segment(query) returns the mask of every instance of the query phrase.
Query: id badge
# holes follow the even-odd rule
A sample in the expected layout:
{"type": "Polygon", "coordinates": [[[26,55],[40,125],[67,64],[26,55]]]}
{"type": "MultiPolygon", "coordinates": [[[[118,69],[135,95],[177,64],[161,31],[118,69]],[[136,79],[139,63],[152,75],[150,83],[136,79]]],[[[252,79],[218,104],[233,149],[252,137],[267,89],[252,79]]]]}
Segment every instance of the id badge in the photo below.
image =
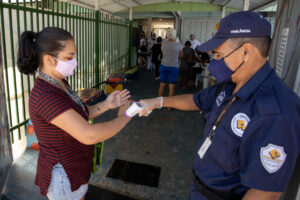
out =
{"type": "Polygon", "coordinates": [[[211,146],[212,141],[211,140],[208,136],[203,143],[198,151],[198,155],[200,156],[200,159],[202,159],[210,146],[211,146]]]}

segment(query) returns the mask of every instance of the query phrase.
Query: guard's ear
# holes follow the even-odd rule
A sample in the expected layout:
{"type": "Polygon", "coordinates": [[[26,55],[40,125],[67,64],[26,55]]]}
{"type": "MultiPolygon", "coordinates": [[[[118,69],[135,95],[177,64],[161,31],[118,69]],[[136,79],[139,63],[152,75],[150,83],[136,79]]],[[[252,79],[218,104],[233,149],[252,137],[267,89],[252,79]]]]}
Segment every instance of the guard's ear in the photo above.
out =
{"type": "Polygon", "coordinates": [[[251,51],[252,47],[251,49],[252,44],[248,43],[247,43],[243,46],[244,56],[244,61],[247,62],[251,56],[251,51]]]}

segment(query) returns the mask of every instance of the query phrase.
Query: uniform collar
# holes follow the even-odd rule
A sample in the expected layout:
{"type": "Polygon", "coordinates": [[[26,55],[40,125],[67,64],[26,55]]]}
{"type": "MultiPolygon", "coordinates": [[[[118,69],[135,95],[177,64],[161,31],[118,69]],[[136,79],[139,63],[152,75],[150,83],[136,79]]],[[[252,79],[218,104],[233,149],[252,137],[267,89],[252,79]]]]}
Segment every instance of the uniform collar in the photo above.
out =
{"type": "Polygon", "coordinates": [[[243,87],[238,90],[236,94],[240,99],[244,101],[245,100],[259,87],[270,74],[273,71],[268,61],[267,61],[260,70],[256,72],[246,83],[243,87]]]}

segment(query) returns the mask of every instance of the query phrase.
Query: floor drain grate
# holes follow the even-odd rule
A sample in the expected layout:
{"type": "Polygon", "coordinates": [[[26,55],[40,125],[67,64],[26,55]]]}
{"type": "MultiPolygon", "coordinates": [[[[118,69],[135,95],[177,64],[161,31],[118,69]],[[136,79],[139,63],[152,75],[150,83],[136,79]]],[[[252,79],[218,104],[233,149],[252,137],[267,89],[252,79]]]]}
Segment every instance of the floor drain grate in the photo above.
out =
{"type": "Polygon", "coordinates": [[[107,175],[107,177],[123,180],[123,181],[137,184],[144,185],[152,187],[158,187],[161,168],[161,167],[151,165],[132,162],[116,159],[114,162],[107,175]]]}

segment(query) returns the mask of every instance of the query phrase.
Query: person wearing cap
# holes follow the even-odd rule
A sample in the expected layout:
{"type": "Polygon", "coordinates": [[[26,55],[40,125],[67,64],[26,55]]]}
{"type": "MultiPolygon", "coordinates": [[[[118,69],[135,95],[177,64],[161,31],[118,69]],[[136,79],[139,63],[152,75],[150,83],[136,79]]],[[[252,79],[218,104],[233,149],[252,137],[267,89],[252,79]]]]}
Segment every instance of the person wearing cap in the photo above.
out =
{"type": "Polygon", "coordinates": [[[267,60],[268,52],[270,46],[271,24],[258,14],[250,11],[244,11],[231,14],[221,20],[219,29],[215,36],[197,48],[202,52],[212,51],[214,55],[209,67],[210,72],[217,80],[218,84],[193,94],[188,94],[170,97],[163,97],[143,100],[139,101],[145,108],[139,116],[147,116],[149,112],[156,108],[171,107],[182,110],[200,110],[207,120],[203,137],[196,149],[193,166],[194,180],[189,199],[194,200],[254,199],[278,199],[284,191],[293,172],[300,149],[300,99],[276,74],[267,60]]]}

